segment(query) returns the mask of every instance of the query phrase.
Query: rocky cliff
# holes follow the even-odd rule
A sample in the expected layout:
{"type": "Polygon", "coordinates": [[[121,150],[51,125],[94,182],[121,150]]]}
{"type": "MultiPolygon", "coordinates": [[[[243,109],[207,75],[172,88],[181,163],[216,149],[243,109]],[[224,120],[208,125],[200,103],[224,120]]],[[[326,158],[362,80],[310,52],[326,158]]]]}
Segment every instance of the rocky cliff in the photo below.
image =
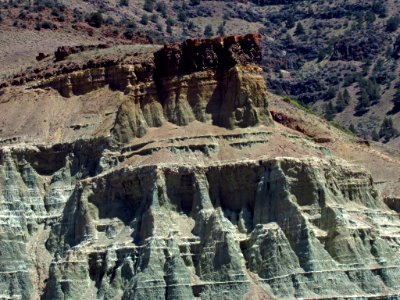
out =
{"type": "MultiPolygon", "coordinates": [[[[342,148],[361,157],[368,152],[368,162],[376,160],[383,168],[388,158],[383,153],[339,135],[335,129],[323,127],[324,140],[312,115],[301,123],[294,113],[284,119],[288,122],[273,123],[267,107],[274,97],[267,92],[259,62],[259,36],[250,35],[223,39],[188,41],[180,45],[169,45],[155,52],[154,60],[138,61],[131,65],[98,66],[66,73],[63,82],[56,76],[35,80],[30,84],[7,88],[0,96],[0,111],[8,110],[8,114],[0,114],[2,145],[0,149],[0,295],[7,299],[262,299],[399,298],[400,222],[396,195],[387,196],[384,201],[374,175],[364,168],[345,161],[342,148]],[[38,117],[37,105],[44,111],[38,117]],[[18,109],[24,118],[16,118],[18,109]]],[[[393,169],[384,169],[397,177],[399,162],[392,158],[393,169]]],[[[274,119],[281,120],[285,114],[274,109],[274,119]]]]}

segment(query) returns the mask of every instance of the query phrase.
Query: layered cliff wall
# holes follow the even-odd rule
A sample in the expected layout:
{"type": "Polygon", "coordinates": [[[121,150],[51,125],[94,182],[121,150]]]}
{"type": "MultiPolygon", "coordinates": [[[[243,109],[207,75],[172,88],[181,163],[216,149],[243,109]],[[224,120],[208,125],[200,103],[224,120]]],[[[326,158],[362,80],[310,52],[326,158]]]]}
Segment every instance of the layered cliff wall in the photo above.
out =
{"type": "MultiPolygon", "coordinates": [[[[38,78],[22,86],[6,88],[0,96],[0,115],[2,144],[0,150],[0,297],[10,299],[265,299],[399,298],[400,222],[396,195],[382,199],[370,173],[335,156],[337,149],[353,149],[355,144],[339,140],[329,144],[337,135],[320,140],[307,132],[306,124],[300,124],[294,115],[286,118],[290,124],[273,124],[268,108],[268,101],[272,96],[267,92],[262,71],[256,64],[261,60],[258,35],[221,39],[199,40],[166,46],[154,54],[154,59],[136,60],[126,64],[119,60],[87,63],[86,69],[76,69],[44,79],[38,78]]],[[[372,159],[383,159],[378,152],[372,159]]],[[[327,127],[323,134],[328,135],[332,130],[327,127]]],[[[358,156],[363,151],[354,149],[358,156]]]]}
{"type": "Polygon", "coordinates": [[[41,165],[38,149],[27,150],[9,149],[1,154],[2,190],[2,230],[8,237],[1,240],[3,270],[2,289],[11,297],[54,299],[108,299],[112,298],[133,299],[211,299],[224,295],[230,299],[242,299],[248,296],[279,298],[310,298],[399,296],[398,276],[400,271],[398,234],[400,227],[398,215],[388,209],[376,193],[369,174],[357,167],[333,160],[282,158],[208,165],[175,165],[132,167],[128,165],[115,171],[101,173],[107,165],[98,145],[82,144],[70,149],[47,149],[49,167],[41,165]],[[96,146],[97,154],[88,151],[96,146]]]}

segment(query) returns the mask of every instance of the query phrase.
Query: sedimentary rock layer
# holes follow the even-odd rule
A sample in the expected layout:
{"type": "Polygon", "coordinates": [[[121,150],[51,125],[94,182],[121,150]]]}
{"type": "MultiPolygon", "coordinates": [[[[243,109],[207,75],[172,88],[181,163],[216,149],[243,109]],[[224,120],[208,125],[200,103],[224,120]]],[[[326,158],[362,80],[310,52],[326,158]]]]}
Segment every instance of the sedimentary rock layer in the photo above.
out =
{"type": "Polygon", "coordinates": [[[398,295],[400,221],[397,214],[387,208],[374,189],[370,175],[361,169],[343,162],[308,159],[281,158],[211,165],[174,165],[126,167],[103,173],[111,166],[102,154],[98,144],[78,144],[68,149],[47,149],[47,165],[40,159],[46,149],[3,150],[0,161],[2,201],[2,231],[5,238],[1,240],[2,266],[2,291],[7,291],[7,296],[28,299],[33,294],[47,299],[76,298],[169,299],[214,298],[223,294],[230,299],[241,299],[254,291],[254,286],[260,287],[264,296],[282,298],[327,298],[336,297],[398,295]],[[88,149],[98,149],[96,155],[88,149]]]}
{"type": "Polygon", "coordinates": [[[251,34],[244,36],[233,36],[222,38],[206,39],[188,40],[181,44],[164,45],[164,48],[155,53],[155,65],[156,63],[155,78],[161,78],[170,76],[190,74],[198,71],[202,71],[210,69],[223,69],[227,70],[236,65],[260,64],[262,59],[261,40],[261,35],[257,34],[251,34]]]}
{"type": "Polygon", "coordinates": [[[246,66],[238,65],[225,72],[212,70],[194,73],[189,75],[163,78],[156,83],[133,86],[127,90],[127,100],[121,105],[116,117],[115,125],[112,131],[115,141],[126,143],[130,141],[135,137],[141,137],[146,133],[149,127],[158,127],[167,121],[182,126],[187,125],[195,120],[231,129],[238,127],[248,127],[262,124],[271,126],[272,122],[268,109],[268,98],[261,68],[254,66],[246,66]]]}
{"type": "Polygon", "coordinates": [[[397,197],[382,199],[375,188],[371,175],[361,168],[335,158],[329,148],[320,145],[331,143],[332,138],[322,138],[289,112],[274,112],[275,127],[268,111],[268,95],[261,69],[254,64],[260,59],[258,34],[242,37],[194,41],[165,47],[155,54],[155,61],[109,64],[87,63],[88,68],[65,72],[17,89],[18,94],[13,94],[13,88],[1,92],[0,107],[8,114],[1,114],[0,185],[0,297],[14,299],[187,299],[361,298],[399,297],[400,255],[400,223],[397,197]],[[30,136],[38,137],[33,143],[30,136]]]}

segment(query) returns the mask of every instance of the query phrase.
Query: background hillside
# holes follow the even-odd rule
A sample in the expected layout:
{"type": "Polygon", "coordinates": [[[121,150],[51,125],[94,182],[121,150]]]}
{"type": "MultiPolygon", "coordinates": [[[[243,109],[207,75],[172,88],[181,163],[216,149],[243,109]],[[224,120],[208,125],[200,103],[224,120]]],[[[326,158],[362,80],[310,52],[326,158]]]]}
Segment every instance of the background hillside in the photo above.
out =
{"type": "Polygon", "coordinates": [[[264,68],[270,91],[280,95],[286,95],[312,108],[317,112],[351,130],[359,136],[384,142],[395,147],[400,147],[398,133],[400,126],[400,83],[399,79],[400,35],[399,0],[379,1],[318,1],[304,0],[290,1],[280,0],[226,1],[198,1],[110,0],[106,1],[92,0],[36,0],[32,1],[2,1],[0,11],[0,76],[3,81],[34,66],[38,52],[51,53],[59,46],[68,45],[110,43],[160,43],[178,41],[193,37],[237,34],[260,32],[264,37],[264,68]]]}

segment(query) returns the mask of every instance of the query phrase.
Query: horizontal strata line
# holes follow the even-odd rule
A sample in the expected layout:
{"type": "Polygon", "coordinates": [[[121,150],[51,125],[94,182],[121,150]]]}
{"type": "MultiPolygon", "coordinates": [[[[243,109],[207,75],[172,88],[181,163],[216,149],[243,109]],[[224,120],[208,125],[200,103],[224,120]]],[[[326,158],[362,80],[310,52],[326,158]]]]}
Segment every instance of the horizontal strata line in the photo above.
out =
{"type": "MultiPolygon", "coordinates": [[[[137,289],[142,289],[161,288],[179,286],[189,286],[194,287],[192,286],[197,286],[208,285],[206,286],[213,285],[218,285],[237,284],[241,284],[245,283],[246,284],[250,284],[250,281],[246,280],[236,281],[231,281],[211,282],[202,282],[195,284],[186,284],[162,285],[157,285],[149,287],[137,287],[137,289]]],[[[151,280],[147,281],[145,282],[151,282],[151,280]]],[[[154,280],[157,281],[162,281],[160,280],[154,280]]],[[[243,276],[245,276],[244,273],[243,276]]]]}
{"type": "Polygon", "coordinates": [[[395,266],[388,266],[365,268],[342,269],[335,269],[327,270],[315,271],[305,272],[293,273],[275,277],[267,278],[260,278],[260,281],[271,281],[273,280],[286,278],[295,275],[305,275],[317,273],[331,273],[338,272],[357,271],[375,270],[388,269],[393,269],[400,268],[400,264],[395,266]]]}
{"type": "Polygon", "coordinates": [[[303,298],[301,299],[308,300],[317,300],[332,299],[332,297],[338,297],[347,299],[352,298],[358,299],[361,297],[369,299],[379,298],[380,299],[381,297],[396,296],[400,296],[400,293],[396,293],[398,292],[394,293],[378,294],[374,294],[350,295],[334,295],[323,297],[325,296],[308,298],[303,298]]]}
{"type": "Polygon", "coordinates": [[[23,273],[29,273],[29,270],[15,270],[13,271],[0,271],[0,274],[8,274],[23,273]]]}
{"type": "MultiPolygon", "coordinates": [[[[262,163],[277,162],[284,160],[303,162],[307,162],[311,164],[316,163],[320,165],[330,166],[331,164],[329,159],[313,159],[312,157],[298,158],[283,156],[272,157],[264,155],[256,159],[237,159],[218,161],[203,163],[201,162],[196,164],[184,165],[180,162],[153,163],[143,164],[139,166],[127,166],[114,168],[92,177],[86,178],[79,181],[82,183],[90,183],[100,178],[104,178],[106,176],[111,176],[119,174],[122,172],[137,172],[148,169],[148,171],[168,170],[172,168],[181,167],[193,170],[200,168],[204,169],[208,168],[229,167],[252,165],[256,166],[262,164],[262,163]]],[[[340,166],[348,168],[355,174],[365,174],[367,173],[357,171],[354,164],[337,164],[340,166]]]]}
{"type": "Polygon", "coordinates": [[[262,132],[246,133],[247,132],[237,134],[205,135],[196,136],[182,137],[171,138],[167,139],[153,140],[146,142],[132,145],[124,147],[121,152],[123,154],[127,152],[134,151],[138,150],[150,144],[155,143],[159,143],[163,142],[168,143],[180,141],[185,141],[195,139],[206,139],[204,138],[213,139],[217,139],[232,140],[239,139],[252,136],[263,136],[267,137],[273,133],[269,131],[260,131],[262,132]]]}

